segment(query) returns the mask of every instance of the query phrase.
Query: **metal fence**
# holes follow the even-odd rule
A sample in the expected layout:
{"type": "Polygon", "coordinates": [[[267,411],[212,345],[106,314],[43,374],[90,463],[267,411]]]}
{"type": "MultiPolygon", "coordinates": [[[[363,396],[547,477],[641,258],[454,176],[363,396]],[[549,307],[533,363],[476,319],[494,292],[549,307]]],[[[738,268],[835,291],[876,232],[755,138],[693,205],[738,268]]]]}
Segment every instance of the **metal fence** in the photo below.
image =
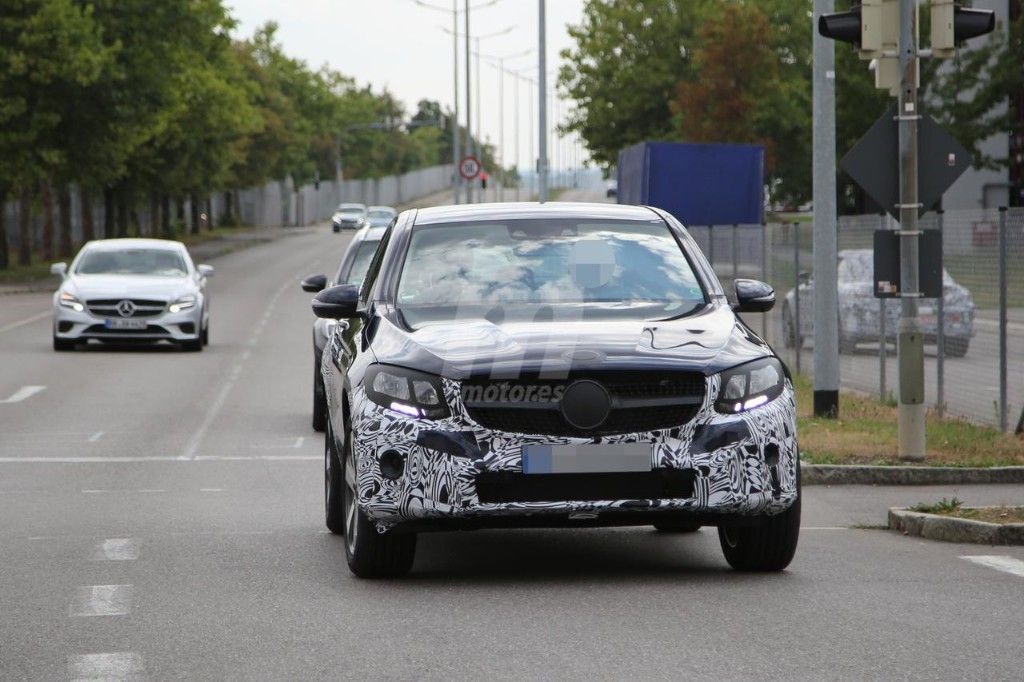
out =
{"type": "MultiPolygon", "coordinates": [[[[416,170],[400,175],[371,179],[346,180],[341,182],[327,181],[295,188],[290,180],[271,182],[259,187],[238,191],[238,212],[243,223],[254,227],[307,225],[329,219],[340,202],[356,202],[370,204],[397,205],[438,192],[453,185],[453,168],[450,164],[416,170]]],[[[82,204],[78,186],[71,186],[69,207],[72,245],[82,244],[82,204]]],[[[131,209],[130,221],[139,227],[138,231],[144,235],[157,235],[155,207],[144,205],[131,209]]],[[[219,224],[228,213],[225,194],[217,193],[204,198],[200,211],[214,224],[219,224]]],[[[17,202],[11,201],[0,207],[4,214],[8,243],[13,254],[19,245],[17,202]]],[[[105,211],[102,196],[92,198],[91,209],[96,238],[104,238],[105,211]]],[[[43,210],[37,205],[32,212],[30,232],[34,250],[41,248],[42,238],[43,210]]],[[[191,214],[191,205],[187,200],[183,206],[186,222],[191,214]]],[[[53,209],[55,223],[60,210],[55,195],[53,209]]]]}
{"type": "MultiPolygon", "coordinates": [[[[920,311],[926,339],[926,400],[937,411],[1009,430],[1017,429],[1024,414],[1024,209],[990,209],[926,214],[921,223],[922,228],[943,230],[944,296],[940,299],[920,299],[920,311]]],[[[690,227],[691,232],[731,293],[734,277],[762,278],[776,288],[778,303],[772,313],[750,316],[749,322],[772,344],[794,370],[813,376],[813,321],[814,317],[813,230],[810,223],[788,224],[776,223],[763,226],[690,227]]],[[[900,301],[875,299],[872,294],[872,242],[875,229],[896,229],[895,222],[879,215],[845,216],[839,220],[839,279],[840,379],[842,387],[893,400],[898,393],[895,340],[900,311],[900,301]]]]}

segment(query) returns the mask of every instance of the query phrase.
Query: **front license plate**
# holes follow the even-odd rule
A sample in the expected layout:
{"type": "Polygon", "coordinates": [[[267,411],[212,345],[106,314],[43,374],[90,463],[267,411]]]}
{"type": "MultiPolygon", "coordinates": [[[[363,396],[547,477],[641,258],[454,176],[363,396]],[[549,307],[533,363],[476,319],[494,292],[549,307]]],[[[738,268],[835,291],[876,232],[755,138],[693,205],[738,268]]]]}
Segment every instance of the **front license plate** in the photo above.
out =
{"type": "Polygon", "coordinates": [[[104,322],[107,329],[122,330],[144,330],[147,328],[147,324],[146,320],[125,318],[126,319],[108,319],[104,322]]]}
{"type": "Polygon", "coordinates": [[[605,473],[650,471],[652,467],[652,445],[648,443],[623,443],[617,444],[547,445],[527,445],[522,448],[524,474],[579,473],[605,473]]]}

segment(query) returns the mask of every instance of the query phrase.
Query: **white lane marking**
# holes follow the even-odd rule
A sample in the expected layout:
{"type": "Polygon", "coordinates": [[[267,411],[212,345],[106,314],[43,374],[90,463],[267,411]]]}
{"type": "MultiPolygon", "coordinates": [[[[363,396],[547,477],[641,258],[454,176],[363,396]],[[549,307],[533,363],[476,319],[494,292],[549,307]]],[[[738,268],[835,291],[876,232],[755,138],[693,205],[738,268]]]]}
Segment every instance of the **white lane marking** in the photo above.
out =
{"type": "Polygon", "coordinates": [[[304,441],[304,437],[300,435],[296,440],[293,446],[291,446],[295,449],[300,449],[304,441]]]}
{"type": "Polygon", "coordinates": [[[68,675],[71,680],[139,680],[144,679],[144,666],[142,657],[138,654],[131,652],[110,652],[93,654],[73,655],[68,657],[68,675]]]}
{"type": "MultiPolygon", "coordinates": [[[[194,460],[207,432],[218,417],[231,390],[241,373],[243,365],[250,356],[244,355],[236,363],[231,370],[227,379],[206,413],[204,418],[186,445],[179,458],[183,460],[194,460]]],[[[255,346],[262,334],[266,323],[272,311],[282,294],[293,286],[291,280],[284,283],[273,295],[267,305],[261,322],[250,335],[249,346],[255,346]]]]}
{"type": "Polygon", "coordinates": [[[200,488],[200,492],[206,492],[210,493],[219,492],[223,492],[226,490],[222,488],[200,488]]]}
{"type": "Polygon", "coordinates": [[[44,390],[47,387],[43,386],[30,385],[21,387],[13,394],[5,400],[0,400],[0,403],[7,404],[20,402],[44,390]]]}
{"type": "Polygon", "coordinates": [[[84,494],[100,494],[110,492],[112,492],[108,490],[98,489],[83,489],[80,491],[84,494]]]}
{"type": "Polygon", "coordinates": [[[164,489],[141,489],[136,492],[143,493],[163,493],[167,491],[164,489]]]}
{"type": "Polygon", "coordinates": [[[133,538],[112,538],[103,540],[94,546],[91,556],[92,560],[97,561],[130,561],[138,559],[139,555],[139,544],[137,540],[133,538]]]}
{"type": "Polygon", "coordinates": [[[150,456],[128,457],[83,456],[69,457],[0,457],[0,464],[74,464],[107,463],[173,462],[218,462],[241,461],[312,461],[322,459],[322,455],[289,455],[273,456],[197,456],[192,459],[183,459],[179,456],[150,456]]]}
{"type": "Polygon", "coordinates": [[[52,316],[52,311],[47,311],[9,324],[3,327],[0,327],[0,333],[6,332],[42,319],[52,316]]]}
{"type": "Polygon", "coordinates": [[[90,436],[87,440],[88,442],[93,443],[97,442],[101,438],[102,438],[105,433],[104,431],[97,431],[90,436]]]}
{"type": "Polygon", "coordinates": [[[1024,578],[1024,561],[1009,556],[993,555],[966,555],[958,557],[973,563],[1024,578]]]}
{"type": "Polygon", "coordinates": [[[70,616],[75,617],[108,616],[124,615],[130,612],[134,587],[130,585],[99,585],[78,587],[69,609],[70,616]]]}

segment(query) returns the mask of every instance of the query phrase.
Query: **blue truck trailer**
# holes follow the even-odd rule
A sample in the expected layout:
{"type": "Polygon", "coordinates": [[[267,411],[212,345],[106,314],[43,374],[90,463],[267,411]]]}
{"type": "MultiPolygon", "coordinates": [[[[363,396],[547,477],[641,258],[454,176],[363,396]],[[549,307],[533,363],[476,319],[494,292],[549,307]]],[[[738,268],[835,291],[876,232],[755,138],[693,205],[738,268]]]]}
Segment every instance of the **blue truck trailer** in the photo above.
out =
{"type": "Polygon", "coordinates": [[[619,151],[617,203],[654,206],[666,210],[687,226],[747,224],[762,224],[764,211],[764,149],[762,145],[673,143],[667,142],[644,142],[619,151]]]}

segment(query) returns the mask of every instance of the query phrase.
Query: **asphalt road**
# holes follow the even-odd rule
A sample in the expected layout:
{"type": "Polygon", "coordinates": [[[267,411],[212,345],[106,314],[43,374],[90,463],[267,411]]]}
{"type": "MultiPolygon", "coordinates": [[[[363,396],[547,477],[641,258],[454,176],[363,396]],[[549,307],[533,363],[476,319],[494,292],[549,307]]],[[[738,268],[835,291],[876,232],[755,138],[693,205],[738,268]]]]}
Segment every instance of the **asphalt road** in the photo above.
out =
{"type": "Polygon", "coordinates": [[[348,574],[341,540],[326,533],[322,521],[322,439],[310,427],[310,297],[297,287],[302,275],[336,268],[346,238],[322,229],[221,257],[212,283],[211,345],[203,353],[105,348],[56,355],[50,348],[47,294],[0,297],[0,661],[0,679],[454,679],[486,676],[499,679],[676,679],[690,677],[820,679],[908,678],[1020,679],[1024,577],[967,562],[962,555],[998,555],[1024,562],[1024,548],[965,546],[921,541],[862,526],[883,523],[885,507],[955,495],[975,504],[1021,501],[1024,485],[918,489],[808,487],[800,549],[789,571],[775,576],[738,575],[727,568],[712,529],[689,536],[660,535],[648,529],[452,533],[423,535],[413,574],[402,581],[365,582],[348,574]]]}

